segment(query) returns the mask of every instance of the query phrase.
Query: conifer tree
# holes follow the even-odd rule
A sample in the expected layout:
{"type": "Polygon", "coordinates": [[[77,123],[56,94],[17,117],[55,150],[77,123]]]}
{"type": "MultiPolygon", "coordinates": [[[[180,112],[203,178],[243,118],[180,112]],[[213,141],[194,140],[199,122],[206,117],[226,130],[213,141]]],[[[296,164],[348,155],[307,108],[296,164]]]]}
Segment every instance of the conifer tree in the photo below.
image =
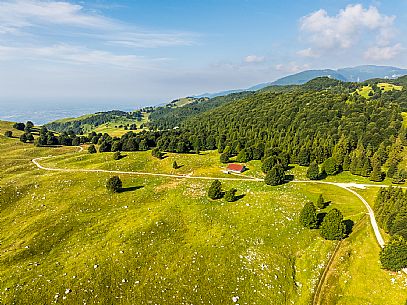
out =
{"type": "Polygon", "coordinates": [[[110,178],[109,178],[106,184],[106,189],[107,187],[108,191],[116,193],[120,191],[122,187],[122,182],[118,176],[114,176],[110,178]]]}
{"type": "Polygon", "coordinates": [[[279,164],[277,164],[267,173],[265,179],[265,183],[268,185],[275,186],[284,183],[285,177],[285,173],[283,167],[279,164]]]}
{"type": "Polygon", "coordinates": [[[311,180],[318,180],[319,178],[319,167],[318,165],[314,160],[310,165],[307,171],[307,177],[311,180]]]}
{"type": "Polygon", "coordinates": [[[404,268],[407,268],[407,241],[401,236],[395,235],[390,241],[380,252],[380,260],[383,268],[389,270],[394,271],[398,271],[404,268]]]}
{"type": "Polygon", "coordinates": [[[316,203],[317,208],[320,209],[324,209],[325,207],[325,201],[322,194],[320,194],[316,203]]]}
{"type": "Polygon", "coordinates": [[[343,164],[342,167],[343,171],[349,171],[351,161],[349,155],[346,155],[344,158],[343,164]]]}
{"type": "Polygon", "coordinates": [[[370,180],[376,182],[381,182],[382,180],[382,178],[381,167],[379,163],[375,163],[373,166],[373,169],[371,173],[370,174],[370,180]]]}
{"type": "Polygon", "coordinates": [[[95,145],[93,144],[91,144],[88,148],[88,153],[93,154],[97,152],[96,149],[95,145]]]}
{"type": "Polygon", "coordinates": [[[325,216],[320,228],[320,233],[322,237],[328,240],[339,240],[344,238],[346,234],[346,227],[344,223],[343,222],[343,215],[338,209],[334,208],[325,216]]]}
{"type": "Polygon", "coordinates": [[[304,205],[304,206],[300,213],[300,223],[305,227],[313,229],[316,228],[318,223],[316,209],[313,203],[309,202],[304,205]]]}
{"type": "Polygon", "coordinates": [[[208,197],[214,200],[216,199],[220,199],[222,197],[221,182],[218,180],[214,180],[211,185],[208,191],[208,197]]]}

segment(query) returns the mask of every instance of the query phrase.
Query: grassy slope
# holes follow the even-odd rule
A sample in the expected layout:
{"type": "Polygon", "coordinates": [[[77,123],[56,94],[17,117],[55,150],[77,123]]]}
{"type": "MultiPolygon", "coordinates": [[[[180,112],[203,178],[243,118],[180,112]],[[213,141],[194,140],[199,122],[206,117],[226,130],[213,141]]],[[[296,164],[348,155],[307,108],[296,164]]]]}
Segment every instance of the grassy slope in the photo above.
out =
{"type": "MultiPolygon", "coordinates": [[[[240,296],[239,304],[308,304],[319,275],[333,247],[333,243],[320,239],[317,232],[300,228],[296,219],[304,202],[316,199],[321,192],[332,203],[329,208],[338,207],[356,223],[364,213],[364,208],[358,200],[343,190],[328,185],[307,185],[289,184],[278,187],[268,187],[261,183],[229,182],[223,184],[224,188],[236,187],[244,197],[235,203],[207,200],[206,191],[210,182],[195,180],[175,180],[151,177],[123,176],[125,192],[114,195],[107,194],[104,184],[109,174],[77,174],[51,173],[36,169],[30,162],[32,157],[63,154],[73,150],[72,148],[39,148],[0,137],[0,211],[0,250],[2,254],[0,258],[0,300],[7,304],[13,300],[19,303],[50,303],[58,293],[60,302],[66,295],[66,302],[137,304],[160,303],[186,304],[193,303],[218,304],[232,303],[232,296],[240,296]],[[72,289],[71,293],[64,295],[65,289],[72,289]]],[[[110,154],[74,154],[54,158],[42,163],[73,168],[99,168],[164,172],[174,172],[171,166],[174,159],[183,166],[175,172],[199,175],[221,175],[216,152],[206,152],[200,156],[171,154],[162,161],[152,158],[150,152],[128,153],[124,159],[114,162],[110,154]]],[[[369,294],[356,281],[349,284],[339,293],[345,296],[337,301],[344,304],[348,293],[353,296],[353,304],[375,304],[389,292],[378,289],[378,295],[369,294]]],[[[377,257],[378,245],[371,238],[363,246],[370,264],[376,267],[360,273],[360,263],[366,264],[364,255],[354,264],[346,267],[355,279],[376,276],[377,257]]],[[[399,289],[392,289],[390,295],[395,301],[402,300],[399,289]]],[[[248,165],[252,172],[259,171],[259,164],[253,162],[248,165]]],[[[0,135],[11,125],[0,123],[0,135]]],[[[387,277],[380,276],[380,283],[370,282],[379,285],[388,281],[387,277]]]]}
{"type": "Polygon", "coordinates": [[[131,124],[136,124],[138,129],[132,132],[139,132],[145,129],[140,129],[140,125],[144,124],[144,123],[148,122],[148,113],[143,113],[143,118],[140,122],[138,121],[131,120],[127,119],[120,119],[104,124],[101,125],[96,128],[90,128],[86,131],[89,132],[94,131],[97,133],[108,133],[110,136],[115,137],[120,137],[126,133],[130,131],[123,128],[116,128],[115,126],[131,124]]]}
{"type": "MultiPolygon", "coordinates": [[[[405,274],[388,272],[381,269],[378,260],[380,249],[376,241],[374,234],[367,217],[365,217],[359,225],[355,226],[355,230],[349,238],[344,241],[333,264],[327,279],[327,284],[322,292],[322,304],[387,304],[392,305],[402,304],[406,301],[407,287],[407,278],[405,274]]],[[[367,190],[357,190],[371,203],[378,189],[369,189],[367,190]]]]}
{"type": "MultiPolygon", "coordinates": [[[[231,182],[224,184],[225,189],[235,187],[246,196],[234,203],[207,200],[206,192],[209,182],[123,176],[125,192],[114,195],[107,194],[104,184],[109,174],[77,174],[51,173],[36,169],[30,162],[32,157],[66,153],[73,148],[38,148],[0,137],[1,168],[0,265],[0,300],[5,303],[50,303],[59,292],[59,301],[66,295],[66,302],[111,303],[202,303],[223,304],[231,302],[232,296],[238,295],[240,304],[288,303],[307,304],[310,300],[314,285],[333,244],[318,237],[318,232],[301,229],[296,221],[298,213],[305,201],[314,200],[321,192],[344,210],[345,214],[356,215],[363,207],[355,198],[349,198],[346,193],[328,186],[286,185],[274,188],[258,183],[231,182]],[[71,293],[64,295],[65,289],[72,289],[71,293]]],[[[120,161],[143,159],[146,155],[135,153],[120,161]]],[[[98,162],[101,155],[94,155],[87,164],[98,162]]],[[[198,157],[204,165],[211,154],[198,157]]],[[[181,164],[192,156],[178,156],[181,164]]],[[[73,158],[70,165],[75,166],[73,158]]]]}

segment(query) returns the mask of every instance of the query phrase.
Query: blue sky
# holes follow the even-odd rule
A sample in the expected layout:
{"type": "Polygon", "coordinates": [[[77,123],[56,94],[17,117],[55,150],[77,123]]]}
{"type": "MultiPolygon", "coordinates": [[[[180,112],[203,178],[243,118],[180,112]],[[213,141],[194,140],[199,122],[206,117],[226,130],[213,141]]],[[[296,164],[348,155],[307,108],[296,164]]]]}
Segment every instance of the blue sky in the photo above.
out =
{"type": "Polygon", "coordinates": [[[178,97],[235,88],[244,88],[258,83],[272,81],[280,77],[307,69],[344,67],[365,64],[377,64],[407,67],[406,47],[407,1],[325,1],[205,0],[184,0],[85,1],[1,0],[0,5],[0,104],[11,104],[15,107],[47,103],[55,105],[92,104],[143,105],[159,104],[178,97]]]}

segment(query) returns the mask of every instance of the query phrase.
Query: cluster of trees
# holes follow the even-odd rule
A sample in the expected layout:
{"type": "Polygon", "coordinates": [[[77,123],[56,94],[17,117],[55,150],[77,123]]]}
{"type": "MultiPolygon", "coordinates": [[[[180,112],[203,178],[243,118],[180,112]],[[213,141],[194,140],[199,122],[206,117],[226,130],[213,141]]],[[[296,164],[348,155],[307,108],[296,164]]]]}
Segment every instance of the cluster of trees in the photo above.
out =
{"type": "Polygon", "coordinates": [[[76,119],[64,120],[56,121],[45,125],[48,129],[53,130],[58,132],[71,131],[77,134],[83,134],[90,125],[94,128],[109,122],[123,120],[123,119],[130,120],[135,120],[139,121],[142,119],[143,115],[141,110],[132,112],[128,112],[113,110],[114,111],[99,112],[89,116],[81,117],[76,119]]]}
{"type": "Polygon", "coordinates": [[[39,137],[35,139],[34,144],[37,146],[50,146],[54,145],[73,146],[77,146],[84,143],[88,143],[88,138],[84,136],[78,137],[73,131],[67,132],[63,132],[56,136],[54,132],[48,130],[44,125],[39,131],[39,137]]]}
{"type": "MultiPolygon", "coordinates": [[[[28,120],[25,124],[20,122],[15,123],[12,127],[18,130],[23,131],[25,132],[20,136],[20,141],[24,143],[34,141],[34,137],[32,133],[34,130],[34,126],[33,122],[29,121],[28,120]]],[[[12,137],[12,133],[11,131],[7,131],[5,135],[5,136],[10,137],[12,137]]]]}
{"type": "Polygon", "coordinates": [[[397,271],[403,268],[407,268],[407,192],[405,192],[399,188],[387,187],[389,188],[381,188],[376,198],[374,208],[378,225],[384,230],[391,235],[391,239],[381,251],[380,258],[383,268],[390,270],[397,271]]]}
{"type": "Polygon", "coordinates": [[[335,208],[331,209],[328,213],[317,213],[317,208],[320,210],[324,209],[327,205],[322,195],[320,195],[317,201],[316,205],[312,202],[306,203],[301,211],[299,219],[301,224],[306,228],[315,229],[320,229],[320,234],[324,239],[331,240],[340,240],[346,237],[349,233],[345,223],[343,219],[343,215],[339,210],[335,208]]]}
{"type": "Polygon", "coordinates": [[[238,189],[232,188],[230,189],[225,192],[222,191],[222,186],[220,181],[218,180],[214,180],[210,186],[208,190],[208,197],[213,200],[215,200],[223,198],[228,202],[233,202],[237,200],[239,198],[236,196],[237,190],[238,189]]]}

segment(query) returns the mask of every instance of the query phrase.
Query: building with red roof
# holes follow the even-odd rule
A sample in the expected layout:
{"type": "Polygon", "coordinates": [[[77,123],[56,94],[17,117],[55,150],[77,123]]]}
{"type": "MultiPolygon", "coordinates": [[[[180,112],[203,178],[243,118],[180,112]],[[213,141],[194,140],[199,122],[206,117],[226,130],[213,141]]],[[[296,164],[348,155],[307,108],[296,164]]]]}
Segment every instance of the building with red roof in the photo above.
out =
{"type": "Polygon", "coordinates": [[[234,163],[230,164],[229,164],[226,169],[229,172],[237,173],[241,173],[245,171],[246,169],[247,168],[243,165],[237,164],[232,164],[234,163]]]}

